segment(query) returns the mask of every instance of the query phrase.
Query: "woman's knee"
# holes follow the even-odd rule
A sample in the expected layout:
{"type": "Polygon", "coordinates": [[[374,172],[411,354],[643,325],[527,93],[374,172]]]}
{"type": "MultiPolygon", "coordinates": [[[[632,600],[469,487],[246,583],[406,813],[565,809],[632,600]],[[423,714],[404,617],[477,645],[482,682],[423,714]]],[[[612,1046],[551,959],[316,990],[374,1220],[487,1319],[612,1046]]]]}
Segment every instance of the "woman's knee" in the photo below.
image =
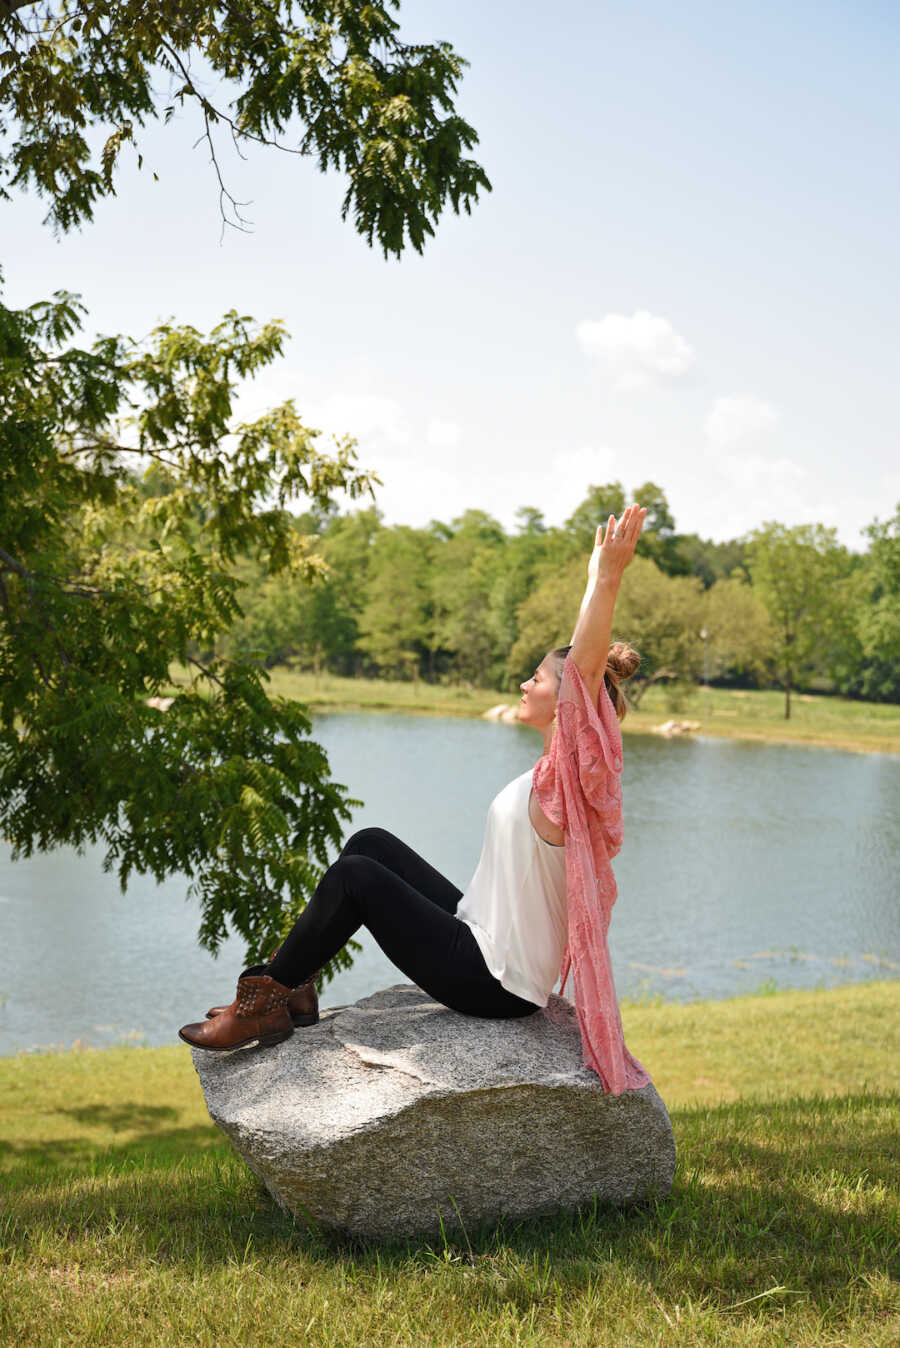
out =
{"type": "Polygon", "coordinates": [[[331,886],[335,887],[339,892],[352,898],[358,905],[363,904],[376,885],[378,865],[374,858],[364,853],[342,853],[332,864],[326,873],[331,886]]]}
{"type": "Polygon", "coordinates": [[[396,840],[392,834],[386,830],[376,827],[368,827],[355,832],[346,842],[341,852],[341,857],[364,856],[377,860],[381,859],[389,848],[396,840]]]}

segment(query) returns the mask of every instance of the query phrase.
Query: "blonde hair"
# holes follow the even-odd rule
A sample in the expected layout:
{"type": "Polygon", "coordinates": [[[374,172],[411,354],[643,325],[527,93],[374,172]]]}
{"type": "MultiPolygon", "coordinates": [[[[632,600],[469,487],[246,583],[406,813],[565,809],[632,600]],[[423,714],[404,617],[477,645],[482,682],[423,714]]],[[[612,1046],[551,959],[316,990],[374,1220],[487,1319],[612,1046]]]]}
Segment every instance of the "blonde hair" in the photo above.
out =
{"type": "MultiPolygon", "coordinates": [[[[623,642],[615,642],[609,647],[604,682],[619,720],[623,720],[627,711],[627,704],[625,696],[619,685],[633,675],[640,666],[640,655],[633,647],[623,642]]],[[[561,679],[563,664],[572,647],[566,646],[553,649],[550,654],[556,661],[555,671],[557,679],[561,679]]]]}

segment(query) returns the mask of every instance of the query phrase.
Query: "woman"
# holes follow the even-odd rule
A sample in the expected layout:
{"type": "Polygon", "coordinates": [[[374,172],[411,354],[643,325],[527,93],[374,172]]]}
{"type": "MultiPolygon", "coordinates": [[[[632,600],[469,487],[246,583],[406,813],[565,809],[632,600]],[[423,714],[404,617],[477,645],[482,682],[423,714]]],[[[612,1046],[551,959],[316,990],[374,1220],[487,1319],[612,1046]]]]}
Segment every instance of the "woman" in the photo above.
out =
{"type": "Polygon", "coordinates": [[[549,652],[522,690],[518,719],[543,733],[543,752],[536,765],[503,789],[490,806],[482,855],[465,894],[391,833],[369,828],[354,834],[321,880],[307,906],[270,962],[244,971],[231,1006],[214,1008],[205,1021],[183,1027],[179,1036],[194,1047],[226,1052],[282,1041],[298,1026],[318,1020],[315,978],[322,965],[364,924],[390,959],[432,998],[461,1013],[491,1018],[526,1017],[545,1006],[562,968],[562,988],[572,968],[586,1066],[599,1074],[605,1088],[613,1093],[647,1084],[648,1074],[625,1049],[605,938],[616,887],[609,861],[621,846],[621,739],[617,725],[626,708],[617,681],[635,671],[639,658],[627,645],[610,646],[613,613],[621,576],[632,557],[647,512],[635,504],[597,529],[585,593],[571,646],[549,652]]]}

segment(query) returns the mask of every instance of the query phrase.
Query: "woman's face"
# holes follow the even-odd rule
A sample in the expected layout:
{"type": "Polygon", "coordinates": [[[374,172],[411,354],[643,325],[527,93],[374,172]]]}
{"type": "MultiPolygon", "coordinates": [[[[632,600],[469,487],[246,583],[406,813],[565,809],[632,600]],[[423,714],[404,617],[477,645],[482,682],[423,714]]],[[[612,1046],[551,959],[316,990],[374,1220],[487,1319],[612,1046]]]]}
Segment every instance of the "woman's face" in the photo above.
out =
{"type": "Polygon", "coordinates": [[[519,685],[523,694],[518,711],[519,721],[541,730],[550,725],[556,710],[558,691],[558,681],[550,657],[545,657],[529,680],[519,685]]]}

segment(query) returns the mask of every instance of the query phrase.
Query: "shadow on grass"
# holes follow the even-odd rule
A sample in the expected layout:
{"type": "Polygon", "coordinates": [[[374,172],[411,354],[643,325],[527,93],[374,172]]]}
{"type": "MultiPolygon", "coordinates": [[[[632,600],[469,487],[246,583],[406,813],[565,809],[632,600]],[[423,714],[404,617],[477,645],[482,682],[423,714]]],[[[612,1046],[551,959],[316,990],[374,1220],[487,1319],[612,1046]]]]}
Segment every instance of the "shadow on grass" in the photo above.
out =
{"type": "Polygon", "coordinates": [[[546,1259],[557,1287],[574,1291],[607,1279],[632,1277],[679,1301],[693,1297],[719,1307],[731,1306],[768,1288],[786,1290],[829,1317],[849,1306],[866,1280],[883,1278],[896,1255],[897,1234],[889,1209],[889,1194],[897,1192],[896,1096],[865,1095],[772,1102],[746,1101],[672,1112],[680,1162],[671,1194],[624,1211],[595,1204],[555,1217],[494,1223],[462,1231],[448,1228],[453,1210],[444,1214],[448,1234],[376,1244],[341,1240],[291,1220],[270,1201],[230,1147],[206,1127],[166,1129],[167,1107],[96,1107],[71,1113],[86,1122],[149,1130],[103,1151],[82,1139],[44,1148],[3,1146],[7,1183],[6,1249],[23,1251],[45,1236],[109,1241],[117,1233],[131,1252],[192,1270],[254,1258],[275,1261],[302,1255],[325,1265],[400,1274],[439,1263],[485,1269],[491,1276],[470,1279],[467,1294],[477,1306],[533,1305],[540,1283],[531,1271],[546,1259]]]}
{"type": "Polygon", "coordinates": [[[96,1104],[75,1108],[57,1109],[57,1113],[91,1127],[101,1126],[115,1131],[157,1127],[163,1123],[176,1120],[180,1112],[172,1106],[157,1105],[121,1104],[114,1105],[96,1104]]]}
{"type": "Polygon", "coordinates": [[[102,1130],[112,1134],[128,1133],[130,1137],[99,1143],[95,1132],[74,1137],[33,1142],[0,1140],[0,1166],[9,1184],[27,1176],[27,1182],[52,1179],[56,1183],[72,1180],[85,1173],[100,1175],[143,1163],[168,1165],[192,1157],[209,1148],[228,1149],[228,1143],[210,1121],[187,1127],[176,1126],[181,1112],[173,1106],[134,1103],[94,1104],[86,1106],[54,1109],[54,1115],[72,1120],[90,1130],[102,1130]]]}

